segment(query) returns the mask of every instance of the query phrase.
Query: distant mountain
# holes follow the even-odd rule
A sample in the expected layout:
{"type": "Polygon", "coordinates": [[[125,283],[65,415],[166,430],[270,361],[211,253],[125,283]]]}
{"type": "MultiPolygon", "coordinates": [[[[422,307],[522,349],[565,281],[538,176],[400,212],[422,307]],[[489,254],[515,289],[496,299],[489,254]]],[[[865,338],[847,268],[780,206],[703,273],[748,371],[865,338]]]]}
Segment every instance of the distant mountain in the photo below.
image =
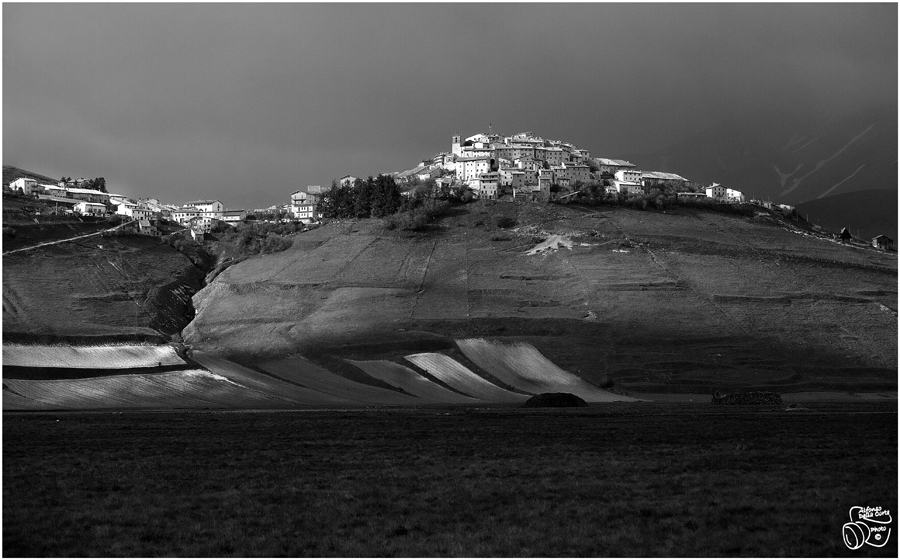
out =
{"type": "Polygon", "coordinates": [[[675,172],[693,181],[705,183],[715,181],[740,190],[750,196],[795,205],[803,201],[860,190],[897,188],[897,106],[861,110],[820,123],[801,123],[787,117],[773,118],[768,122],[741,123],[727,122],[658,151],[648,154],[622,154],[644,170],[675,172]]]}
{"type": "Polygon", "coordinates": [[[836,233],[844,227],[848,227],[854,236],[868,240],[881,233],[897,240],[898,215],[897,211],[898,199],[898,190],[864,190],[830,196],[805,202],[797,205],[798,212],[812,222],[836,233]]]}
{"type": "Polygon", "coordinates": [[[46,183],[55,185],[60,179],[55,179],[33,172],[29,171],[9,165],[3,164],[3,176],[2,180],[4,186],[9,184],[19,178],[31,178],[41,183],[46,183]]]}

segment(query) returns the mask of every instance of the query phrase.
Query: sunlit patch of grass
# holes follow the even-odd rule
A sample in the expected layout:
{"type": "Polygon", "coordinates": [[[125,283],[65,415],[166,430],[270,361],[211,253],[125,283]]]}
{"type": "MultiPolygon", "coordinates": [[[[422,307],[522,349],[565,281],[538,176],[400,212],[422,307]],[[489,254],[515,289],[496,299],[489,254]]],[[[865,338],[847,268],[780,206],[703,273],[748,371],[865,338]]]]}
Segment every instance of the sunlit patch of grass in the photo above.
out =
{"type": "MultiPolygon", "coordinates": [[[[830,556],[847,554],[839,532],[851,505],[870,504],[897,509],[896,408],[872,404],[868,414],[850,414],[833,404],[826,414],[797,415],[739,407],[725,411],[709,407],[640,405],[592,407],[575,412],[531,413],[516,409],[236,414],[6,415],[4,422],[3,544],[6,556],[635,556],[830,556]]],[[[885,548],[856,551],[871,556],[896,556],[895,542],[885,548]]]]}

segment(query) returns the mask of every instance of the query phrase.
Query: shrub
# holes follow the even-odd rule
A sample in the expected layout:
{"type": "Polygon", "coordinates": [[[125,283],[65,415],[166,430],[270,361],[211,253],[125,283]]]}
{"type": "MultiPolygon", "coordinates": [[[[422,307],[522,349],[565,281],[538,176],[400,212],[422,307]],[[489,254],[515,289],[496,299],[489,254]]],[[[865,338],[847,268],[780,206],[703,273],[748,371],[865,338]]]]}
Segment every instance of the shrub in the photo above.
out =
{"type": "Polygon", "coordinates": [[[386,228],[390,230],[399,228],[403,230],[412,231],[418,231],[424,229],[435,219],[445,214],[451,206],[450,202],[432,199],[423,199],[410,204],[407,210],[399,213],[390,215],[385,218],[383,222],[386,228]]]}
{"type": "Polygon", "coordinates": [[[3,235],[7,235],[11,237],[15,237],[15,229],[11,227],[3,227],[2,230],[3,235]]]}
{"type": "Polygon", "coordinates": [[[500,214],[496,214],[492,216],[492,220],[495,226],[504,229],[512,227],[516,225],[516,221],[512,218],[500,214]]]}

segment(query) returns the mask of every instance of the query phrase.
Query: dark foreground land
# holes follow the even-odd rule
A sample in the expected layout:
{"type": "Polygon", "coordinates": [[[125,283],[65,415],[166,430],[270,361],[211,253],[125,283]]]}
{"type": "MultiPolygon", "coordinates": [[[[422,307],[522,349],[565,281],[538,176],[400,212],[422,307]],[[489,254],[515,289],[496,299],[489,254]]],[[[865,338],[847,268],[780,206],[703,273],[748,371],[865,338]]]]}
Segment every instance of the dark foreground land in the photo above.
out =
{"type": "Polygon", "coordinates": [[[8,556],[583,556],[897,556],[896,537],[885,548],[846,549],[841,533],[851,507],[857,505],[897,509],[897,403],[809,403],[810,410],[785,411],[784,406],[730,407],[638,403],[571,409],[461,408],[336,411],[4,414],[3,428],[3,555],[8,556]]]}

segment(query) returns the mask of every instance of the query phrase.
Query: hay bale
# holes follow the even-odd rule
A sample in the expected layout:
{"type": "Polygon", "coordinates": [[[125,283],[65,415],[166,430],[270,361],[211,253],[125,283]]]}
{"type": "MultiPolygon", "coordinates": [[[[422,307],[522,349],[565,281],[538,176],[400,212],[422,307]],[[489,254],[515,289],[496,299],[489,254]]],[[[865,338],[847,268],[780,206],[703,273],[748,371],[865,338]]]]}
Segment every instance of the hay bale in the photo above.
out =
{"type": "Polygon", "coordinates": [[[531,408],[536,407],[584,407],[588,406],[587,402],[575,395],[570,393],[541,393],[527,400],[522,406],[531,408]]]}

